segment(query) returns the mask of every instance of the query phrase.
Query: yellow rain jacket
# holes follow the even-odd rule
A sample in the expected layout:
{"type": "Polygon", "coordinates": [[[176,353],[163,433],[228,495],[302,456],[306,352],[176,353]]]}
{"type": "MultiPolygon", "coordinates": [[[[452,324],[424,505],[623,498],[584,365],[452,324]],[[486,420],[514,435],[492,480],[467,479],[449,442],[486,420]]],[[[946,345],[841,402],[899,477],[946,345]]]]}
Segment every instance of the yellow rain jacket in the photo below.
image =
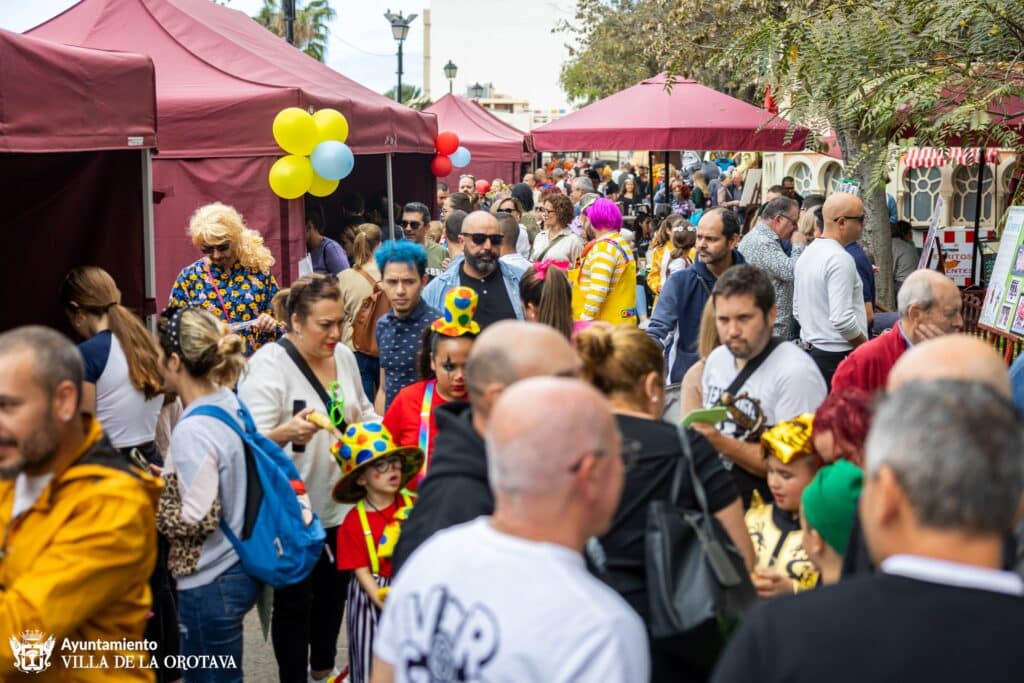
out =
{"type": "Polygon", "coordinates": [[[140,668],[154,657],[153,651],[99,650],[76,652],[63,648],[64,641],[140,641],[152,605],[148,582],[157,556],[155,514],[162,484],[157,479],[129,464],[104,436],[98,422],[90,419],[80,455],[53,477],[32,506],[11,520],[16,487],[13,480],[0,482],[0,680],[45,682],[153,681],[154,669],[140,668]],[[15,665],[37,667],[49,660],[41,673],[24,674],[15,665]],[[134,659],[135,667],[115,667],[116,657],[134,659]],[[48,657],[39,656],[53,636],[48,657]],[[22,650],[16,660],[15,649],[22,650]]]}

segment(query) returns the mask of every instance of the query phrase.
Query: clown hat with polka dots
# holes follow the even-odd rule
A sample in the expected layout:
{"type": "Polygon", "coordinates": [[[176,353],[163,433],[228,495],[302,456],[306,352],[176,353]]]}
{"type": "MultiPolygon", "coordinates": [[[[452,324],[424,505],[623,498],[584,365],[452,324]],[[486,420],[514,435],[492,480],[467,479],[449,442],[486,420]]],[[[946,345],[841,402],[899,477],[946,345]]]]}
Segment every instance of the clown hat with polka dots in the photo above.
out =
{"type": "Polygon", "coordinates": [[[443,316],[432,323],[431,329],[441,335],[451,337],[460,337],[468,334],[475,335],[480,333],[480,326],[474,319],[478,303],[478,295],[472,288],[461,286],[449,290],[445,296],[443,316]]]}
{"type": "Polygon", "coordinates": [[[333,499],[341,503],[356,503],[366,495],[365,488],[356,482],[370,465],[376,461],[393,456],[400,456],[402,460],[400,489],[420,471],[424,458],[424,453],[417,447],[399,447],[395,445],[391,434],[381,422],[365,422],[348,426],[340,441],[332,446],[331,451],[341,468],[342,476],[335,486],[333,492],[333,499]]]}

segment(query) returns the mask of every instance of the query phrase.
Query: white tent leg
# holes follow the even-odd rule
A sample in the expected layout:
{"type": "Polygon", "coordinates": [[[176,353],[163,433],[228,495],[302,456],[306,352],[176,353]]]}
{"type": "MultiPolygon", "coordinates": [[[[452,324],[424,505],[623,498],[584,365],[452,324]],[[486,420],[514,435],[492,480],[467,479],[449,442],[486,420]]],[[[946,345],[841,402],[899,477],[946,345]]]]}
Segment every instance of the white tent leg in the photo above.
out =
{"type": "Polygon", "coordinates": [[[394,200],[393,187],[392,154],[388,153],[386,156],[387,194],[388,200],[388,213],[390,238],[393,242],[396,238],[395,229],[394,200]]]}

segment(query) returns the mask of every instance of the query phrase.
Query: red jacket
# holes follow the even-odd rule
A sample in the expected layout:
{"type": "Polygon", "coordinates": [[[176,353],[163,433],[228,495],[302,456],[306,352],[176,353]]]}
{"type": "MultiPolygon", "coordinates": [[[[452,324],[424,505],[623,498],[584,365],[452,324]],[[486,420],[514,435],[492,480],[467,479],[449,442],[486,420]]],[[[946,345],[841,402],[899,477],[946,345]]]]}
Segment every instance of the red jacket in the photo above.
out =
{"type": "Polygon", "coordinates": [[[907,342],[900,330],[898,324],[878,337],[858,347],[841,362],[832,379],[831,388],[833,392],[845,387],[855,386],[872,393],[885,388],[890,371],[899,358],[908,348],[907,342]]]}

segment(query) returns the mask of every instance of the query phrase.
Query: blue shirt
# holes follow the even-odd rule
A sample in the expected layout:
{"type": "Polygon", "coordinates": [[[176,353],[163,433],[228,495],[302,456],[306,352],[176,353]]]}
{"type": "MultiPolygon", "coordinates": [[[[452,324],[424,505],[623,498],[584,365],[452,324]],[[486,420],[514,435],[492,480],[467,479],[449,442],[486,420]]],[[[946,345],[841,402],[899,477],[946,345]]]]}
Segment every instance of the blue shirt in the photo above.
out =
{"type": "Polygon", "coordinates": [[[377,320],[376,335],[379,352],[380,367],[384,371],[385,381],[385,411],[400,390],[418,380],[417,371],[417,357],[422,345],[423,330],[442,314],[421,299],[408,316],[399,319],[392,310],[377,320]]]}
{"type": "Polygon", "coordinates": [[[347,255],[339,243],[327,237],[323,237],[319,246],[310,252],[311,259],[314,272],[336,276],[343,270],[350,266],[347,255]]]}
{"type": "Polygon", "coordinates": [[[875,284],[873,267],[866,253],[858,242],[853,242],[845,247],[846,251],[853,257],[858,274],[862,282],[863,288],[863,298],[865,302],[874,304],[875,298],[875,284]]]}

